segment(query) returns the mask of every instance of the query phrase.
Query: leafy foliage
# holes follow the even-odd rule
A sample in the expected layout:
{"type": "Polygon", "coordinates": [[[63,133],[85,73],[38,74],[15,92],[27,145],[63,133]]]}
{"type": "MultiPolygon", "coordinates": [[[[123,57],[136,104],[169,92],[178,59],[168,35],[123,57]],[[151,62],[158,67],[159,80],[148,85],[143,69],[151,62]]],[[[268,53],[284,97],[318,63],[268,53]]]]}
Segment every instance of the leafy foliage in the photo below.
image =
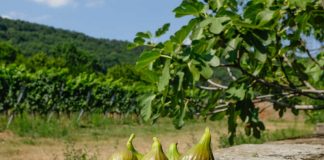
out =
{"type": "Polygon", "coordinates": [[[0,86],[1,91],[0,98],[0,112],[12,115],[27,113],[37,113],[43,115],[49,115],[54,112],[59,113],[72,113],[82,111],[108,113],[131,114],[140,114],[140,108],[138,108],[136,96],[151,92],[150,87],[147,87],[142,81],[124,81],[121,79],[115,79],[107,78],[102,75],[83,73],[76,75],[71,75],[67,68],[59,69],[61,68],[40,69],[35,72],[27,70],[25,66],[12,64],[13,65],[4,65],[0,67],[0,86]]]}
{"type": "Polygon", "coordinates": [[[138,33],[133,46],[147,46],[147,50],[143,52],[136,65],[140,70],[146,70],[147,74],[154,73],[161,78],[155,78],[151,83],[159,91],[146,98],[156,97],[143,105],[150,110],[144,110],[145,114],[141,114],[147,119],[150,114],[152,119],[163,116],[173,117],[176,127],[180,127],[184,124],[184,120],[198,115],[219,119],[220,112],[226,111],[228,121],[231,144],[235,135],[238,119],[245,123],[246,134],[259,138],[265,127],[258,117],[259,110],[253,103],[257,101],[269,101],[274,103],[274,107],[282,116],[287,109],[291,109],[295,114],[294,105],[299,104],[305,97],[322,102],[324,101],[323,69],[324,64],[322,63],[323,49],[310,50],[307,39],[313,39],[323,44],[323,26],[324,14],[321,0],[296,1],[292,0],[250,0],[246,1],[232,0],[184,0],[174,11],[176,17],[190,16],[192,18],[187,25],[181,27],[168,41],[152,44],[151,37],[138,33]],[[230,80],[226,82],[213,82],[215,71],[221,68],[226,69],[230,80]],[[198,95],[206,98],[196,105],[194,96],[198,95]],[[189,42],[191,45],[185,45],[183,41],[189,42]],[[156,114],[151,114],[152,110],[157,110],[156,114]],[[151,103],[156,103],[153,109],[151,103]],[[304,60],[301,56],[309,58],[304,60]]]}
{"type": "MultiPolygon", "coordinates": [[[[116,64],[134,64],[142,49],[140,48],[132,50],[127,49],[129,42],[123,41],[93,38],[80,33],[65,30],[23,21],[6,19],[0,17],[0,41],[6,41],[20,50],[25,57],[29,57],[41,52],[48,56],[50,55],[54,57],[65,57],[67,52],[73,53],[77,50],[78,53],[83,52],[83,61],[89,61],[101,66],[100,71],[116,64]],[[71,49],[75,48],[74,51],[71,49]]],[[[72,58],[73,54],[65,58],[72,58]]],[[[67,60],[70,64],[71,61],[67,60]]],[[[77,63],[72,65],[78,65],[77,63]]]]}
{"type": "Polygon", "coordinates": [[[0,54],[1,52],[0,57],[1,63],[11,63],[15,61],[17,54],[19,54],[19,51],[13,47],[9,44],[2,42],[0,42],[0,54]]]}

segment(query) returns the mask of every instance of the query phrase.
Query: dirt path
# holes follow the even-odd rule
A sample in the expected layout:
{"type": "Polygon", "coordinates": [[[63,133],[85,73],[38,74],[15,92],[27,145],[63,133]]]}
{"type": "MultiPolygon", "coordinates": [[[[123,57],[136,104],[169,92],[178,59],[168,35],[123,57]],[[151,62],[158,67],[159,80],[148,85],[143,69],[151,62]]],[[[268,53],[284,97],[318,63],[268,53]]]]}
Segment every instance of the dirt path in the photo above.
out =
{"type": "Polygon", "coordinates": [[[249,145],[241,145],[223,149],[216,151],[215,154],[216,160],[324,160],[324,137],[319,137],[315,138],[307,138],[281,141],[263,144],[257,145],[247,144],[249,145]]]}

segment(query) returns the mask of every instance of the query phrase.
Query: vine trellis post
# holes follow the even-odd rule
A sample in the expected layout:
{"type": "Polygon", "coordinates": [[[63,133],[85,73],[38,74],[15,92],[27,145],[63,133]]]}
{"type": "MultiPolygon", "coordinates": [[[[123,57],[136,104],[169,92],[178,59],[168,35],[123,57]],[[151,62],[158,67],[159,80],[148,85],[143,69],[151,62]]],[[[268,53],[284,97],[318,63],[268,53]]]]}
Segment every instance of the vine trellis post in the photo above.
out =
{"type": "MultiPolygon", "coordinates": [[[[15,106],[17,107],[20,103],[25,93],[26,89],[25,85],[24,87],[23,85],[20,89],[20,91],[19,95],[17,99],[16,105],[15,106]]],[[[8,129],[10,126],[13,120],[16,113],[17,108],[15,108],[13,112],[9,117],[8,120],[6,127],[8,129]]]]}
{"type": "MultiPolygon", "coordinates": [[[[89,90],[87,94],[86,101],[86,105],[89,105],[89,103],[91,96],[91,90],[89,90]]],[[[78,116],[77,121],[78,122],[79,122],[81,118],[84,113],[84,108],[81,108],[81,109],[78,116]]]]}

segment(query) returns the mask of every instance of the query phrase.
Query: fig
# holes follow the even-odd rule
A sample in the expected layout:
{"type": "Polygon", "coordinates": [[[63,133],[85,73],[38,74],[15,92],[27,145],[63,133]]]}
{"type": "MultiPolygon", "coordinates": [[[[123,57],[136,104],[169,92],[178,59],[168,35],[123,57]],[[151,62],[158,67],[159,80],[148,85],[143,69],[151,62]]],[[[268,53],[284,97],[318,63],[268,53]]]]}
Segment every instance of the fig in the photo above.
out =
{"type": "Polygon", "coordinates": [[[204,134],[198,143],[185,154],[181,157],[181,160],[214,160],[214,158],[211,147],[211,136],[209,128],[206,128],[204,134]]]}
{"type": "Polygon", "coordinates": [[[174,144],[171,144],[167,153],[167,156],[169,160],[180,160],[180,156],[181,156],[177,148],[177,143],[172,143],[174,144]]]}
{"type": "Polygon", "coordinates": [[[130,150],[126,149],[122,151],[114,154],[112,156],[109,160],[138,160],[136,156],[130,151],[130,150]]]}
{"type": "Polygon", "coordinates": [[[164,153],[163,150],[162,146],[158,138],[154,137],[153,139],[153,143],[151,149],[151,151],[144,156],[142,160],[168,160],[168,159],[164,153]]]}
{"type": "Polygon", "coordinates": [[[143,157],[142,156],[139,152],[137,152],[132,143],[132,142],[135,137],[135,136],[136,135],[132,134],[129,139],[125,148],[121,151],[112,155],[110,159],[111,160],[139,160],[143,157]]]}
{"type": "Polygon", "coordinates": [[[138,160],[141,160],[143,157],[143,155],[136,150],[132,143],[133,139],[135,138],[135,134],[132,134],[129,139],[127,143],[127,146],[128,150],[129,150],[136,156],[138,160]]]}

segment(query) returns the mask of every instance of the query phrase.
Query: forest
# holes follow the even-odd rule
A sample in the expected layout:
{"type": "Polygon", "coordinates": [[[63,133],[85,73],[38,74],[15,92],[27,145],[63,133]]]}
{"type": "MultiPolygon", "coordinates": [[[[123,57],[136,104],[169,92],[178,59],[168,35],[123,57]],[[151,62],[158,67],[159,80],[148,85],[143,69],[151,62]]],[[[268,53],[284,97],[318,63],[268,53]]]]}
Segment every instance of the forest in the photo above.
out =
{"type": "MultiPolygon", "coordinates": [[[[117,64],[135,64],[136,60],[140,53],[141,49],[128,50],[127,47],[130,43],[125,41],[102,39],[97,39],[78,32],[70,31],[24,21],[18,20],[13,20],[2,18],[0,16],[0,41],[5,42],[12,46],[19,51],[19,55],[26,57],[37,59],[40,59],[45,56],[59,60],[59,58],[64,59],[75,58],[72,56],[78,56],[74,64],[94,65],[98,66],[95,70],[102,72],[106,72],[107,68],[117,64]],[[68,51],[71,55],[65,55],[68,51]]],[[[60,63],[55,65],[61,65],[60,63]]]]}

